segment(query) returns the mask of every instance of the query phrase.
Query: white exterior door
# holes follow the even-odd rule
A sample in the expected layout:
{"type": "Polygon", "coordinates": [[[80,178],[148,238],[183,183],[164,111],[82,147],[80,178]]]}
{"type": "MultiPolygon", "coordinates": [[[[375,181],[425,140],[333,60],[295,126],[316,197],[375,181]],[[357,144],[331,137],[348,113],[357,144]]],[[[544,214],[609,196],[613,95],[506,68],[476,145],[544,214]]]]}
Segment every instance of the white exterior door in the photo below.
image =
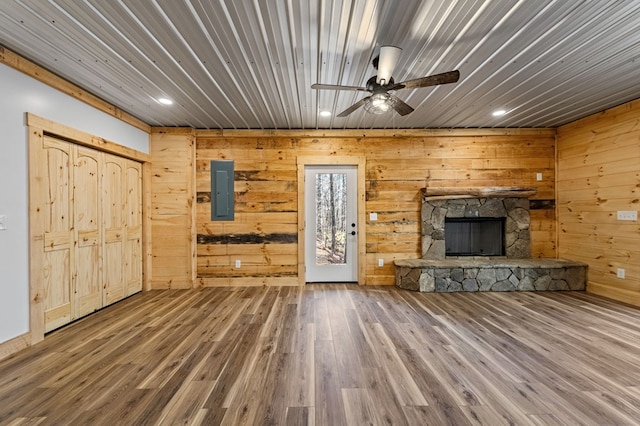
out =
{"type": "Polygon", "coordinates": [[[305,282],[358,282],[357,191],[357,166],[317,166],[305,166],[305,282]]]}

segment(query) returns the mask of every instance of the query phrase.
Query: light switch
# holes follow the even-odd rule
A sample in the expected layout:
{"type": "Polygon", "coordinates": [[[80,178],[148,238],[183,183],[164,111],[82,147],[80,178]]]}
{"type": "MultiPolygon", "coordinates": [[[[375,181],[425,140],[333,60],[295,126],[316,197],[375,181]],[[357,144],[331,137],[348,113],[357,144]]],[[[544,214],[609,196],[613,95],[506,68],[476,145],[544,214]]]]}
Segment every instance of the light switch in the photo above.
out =
{"type": "Polygon", "coordinates": [[[377,213],[373,212],[371,212],[370,215],[370,221],[376,221],[378,220],[377,213]]]}

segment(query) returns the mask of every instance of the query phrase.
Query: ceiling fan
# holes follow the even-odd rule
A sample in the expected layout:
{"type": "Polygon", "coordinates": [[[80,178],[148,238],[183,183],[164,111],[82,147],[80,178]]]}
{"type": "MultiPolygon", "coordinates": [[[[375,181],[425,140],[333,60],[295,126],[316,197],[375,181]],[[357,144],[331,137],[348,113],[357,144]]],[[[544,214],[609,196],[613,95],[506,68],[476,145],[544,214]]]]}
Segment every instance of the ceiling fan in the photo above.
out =
{"type": "Polygon", "coordinates": [[[414,111],[412,107],[394,95],[388,92],[407,88],[412,89],[454,83],[459,80],[460,74],[458,70],[433,75],[401,82],[395,84],[392,73],[402,49],[394,46],[381,46],[379,55],[371,61],[377,70],[377,75],[370,78],[365,87],[324,84],[313,84],[310,88],[318,90],[346,90],[371,92],[370,96],[365,97],[336,116],[345,117],[364,105],[366,112],[376,114],[384,114],[392,109],[402,116],[406,115],[414,111]]]}

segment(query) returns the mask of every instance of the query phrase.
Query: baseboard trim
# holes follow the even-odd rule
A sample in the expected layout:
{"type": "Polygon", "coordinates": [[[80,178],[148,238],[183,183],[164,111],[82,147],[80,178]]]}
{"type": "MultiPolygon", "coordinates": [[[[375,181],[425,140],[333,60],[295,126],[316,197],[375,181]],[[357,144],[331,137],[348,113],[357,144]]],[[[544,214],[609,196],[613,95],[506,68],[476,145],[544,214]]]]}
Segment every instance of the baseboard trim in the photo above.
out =
{"type": "Polygon", "coordinates": [[[13,354],[31,346],[31,332],[26,333],[18,336],[0,344],[0,361],[7,358],[13,354]]]}
{"type": "Polygon", "coordinates": [[[624,289],[612,287],[612,286],[589,282],[587,285],[587,292],[593,294],[601,296],[621,302],[640,307],[640,292],[624,289]]]}

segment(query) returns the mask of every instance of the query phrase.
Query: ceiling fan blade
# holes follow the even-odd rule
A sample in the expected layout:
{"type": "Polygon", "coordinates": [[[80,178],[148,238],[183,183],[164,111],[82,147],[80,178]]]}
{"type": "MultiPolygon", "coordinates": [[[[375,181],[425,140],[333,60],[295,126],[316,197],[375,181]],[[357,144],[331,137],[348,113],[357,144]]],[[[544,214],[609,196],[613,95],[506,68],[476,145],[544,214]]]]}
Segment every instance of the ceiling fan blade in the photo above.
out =
{"type": "Polygon", "coordinates": [[[347,116],[361,107],[367,102],[370,97],[371,96],[367,96],[354,104],[348,108],[337,115],[337,117],[345,117],[347,116]]]}
{"type": "Polygon", "coordinates": [[[404,116],[414,111],[414,108],[413,108],[397,97],[393,95],[389,94],[389,96],[392,101],[392,106],[397,113],[402,116],[404,116]]]}
{"type": "Polygon", "coordinates": [[[327,84],[319,84],[315,83],[317,84],[312,84],[311,88],[313,89],[320,90],[340,90],[361,91],[368,91],[367,89],[363,87],[353,86],[333,85],[327,84]]]}
{"type": "Polygon", "coordinates": [[[393,71],[401,53],[402,49],[394,46],[382,46],[380,49],[377,72],[376,81],[378,84],[385,85],[389,83],[393,74],[393,71]]]}
{"type": "Polygon", "coordinates": [[[397,90],[405,88],[409,88],[409,89],[433,86],[457,82],[459,80],[460,74],[458,70],[443,73],[397,83],[387,88],[387,90],[397,90]]]}

